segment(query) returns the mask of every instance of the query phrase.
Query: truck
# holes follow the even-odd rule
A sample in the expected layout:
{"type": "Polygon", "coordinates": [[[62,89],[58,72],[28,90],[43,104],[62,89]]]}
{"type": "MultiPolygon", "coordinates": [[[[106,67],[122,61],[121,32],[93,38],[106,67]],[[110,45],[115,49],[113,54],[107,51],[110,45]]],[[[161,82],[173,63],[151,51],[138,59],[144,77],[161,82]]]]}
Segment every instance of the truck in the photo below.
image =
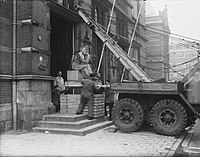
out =
{"type": "Polygon", "coordinates": [[[84,21],[93,31],[105,45],[115,56],[123,65],[134,77],[136,81],[131,81],[111,82],[110,88],[113,92],[117,93],[118,100],[116,102],[113,109],[112,114],[113,122],[117,129],[123,132],[128,133],[138,130],[144,122],[148,122],[153,128],[159,134],[170,136],[175,136],[179,135],[188,127],[195,123],[195,120],[200,117],[199,110],[200,112],[200,102],[199,98],[200,96],[198,93],[200,90],[200,62],[198,62],[194,68],[179,82],[157,82],[152,80],[137,64],[113,39],[113,38],[109,36],[107,32],[102,28],[80,7],[76,6],[75,8],[77,12],[84,21]],[[198,101],[193,102],[190,95],[195,95],[195,97],[198,101]],[[193,84],[191,87],[191,82],[193,84]]]}

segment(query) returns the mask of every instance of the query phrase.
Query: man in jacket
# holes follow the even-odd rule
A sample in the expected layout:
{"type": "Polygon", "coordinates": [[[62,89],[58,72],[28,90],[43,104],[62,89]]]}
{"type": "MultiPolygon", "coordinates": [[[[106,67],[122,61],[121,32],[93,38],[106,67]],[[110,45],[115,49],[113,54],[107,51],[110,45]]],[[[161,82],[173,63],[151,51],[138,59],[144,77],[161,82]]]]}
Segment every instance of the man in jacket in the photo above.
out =
{"type": "Polygon", "coordinates": [[[62,72],[60,71],[58,71],[57,76],[54,81],[54,84],[52,92],[52,101],[56,108],[56,112],[59,112],[60,110],[60,97],[61,93],[64,93],[65,92],[65,88],[64,79],[62,77],[62,72]]]}
{"type": "MultiPolygon", "coordinates": [[[[112,118],[112,111],[114,103],[114,94],[115,93],[111,92],[110,87],[106,87],[105,90],[105,116],[107,116],[107,105],[109,108],[109,119],[111,122],[112,118]]],[[[110,81],[108,80],[106,80],[106,85],[110,85],[110,81]]]]}
{"type": "Polygon", "coordinates": [[[94,90],[98,90],[100,88],[95,84],[94,79],[95,81],[95,75],[92,73],[88,79],[84,79],[82,82],[83,85],[81,94],[81,98],[80,103],[77,110],[76,115],[82,114],[83,111],[86,104],[88,104],[88,119],[91,120],[93,119],[92,114],[93,98],[94,94],[94,90]]]}

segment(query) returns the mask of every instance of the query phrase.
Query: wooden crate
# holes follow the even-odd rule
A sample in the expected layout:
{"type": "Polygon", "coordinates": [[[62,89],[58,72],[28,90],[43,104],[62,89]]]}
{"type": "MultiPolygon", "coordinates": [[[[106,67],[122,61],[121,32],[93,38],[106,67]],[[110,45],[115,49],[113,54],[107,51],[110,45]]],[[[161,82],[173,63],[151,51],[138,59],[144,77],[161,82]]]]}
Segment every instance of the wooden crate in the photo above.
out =
{"type": "Polygon", "coordinates": [[[83,76],[81,72],[77,70],[72,70],[74,71],[67,71],[67,80],[70,81],[81,81],[83,78],[83,76]]]}
{"type": "MultiPolygon", "coordinates": [[[[93,103],[92,116],[95,118],[101,117],[105,116],[105,111],[104,107],[105,105],[104,101],[105,99],[105,95],[103,94],[95,94],[94,97],[93,103]]],[[[84,113],[87,113],[88,111],[88,107],[87,104],[84,110],[84,113]]]]}
{"type": "MultiPolygon", "coordinates": [[[[61,105],[61,113],[68,114],[75,114],[78,108],[80,101],[80,94],[69,94],[65,95],[61,95],[60,103],[61,105]]],[[[105,105],[104,101],[105,99],[105,95],[103,94],[95,94],[93,102],[93,112],[92,116],[95,118],[102,117],[105,115],[105,111],[104,107],[105,105]]],[[[88,108],[87,103],[84,109],[83,113],[87,113],[88,112],[88,108]]]]}
{"type": "Polygon", "coordinates": [[[78,106],[80,102],[80,94],[68,94],[66,95],[61,95],[60,102],[60,112],[62,113],[71,114],[75,114],[77,110],[78,106]]]}

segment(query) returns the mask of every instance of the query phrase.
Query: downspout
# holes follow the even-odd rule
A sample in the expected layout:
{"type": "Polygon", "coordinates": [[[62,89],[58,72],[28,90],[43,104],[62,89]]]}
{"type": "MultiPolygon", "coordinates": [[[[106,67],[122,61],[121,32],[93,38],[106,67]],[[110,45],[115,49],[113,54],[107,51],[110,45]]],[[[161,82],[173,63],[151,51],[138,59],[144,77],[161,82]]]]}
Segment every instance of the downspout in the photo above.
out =
{"type": "Polygon", "coordinates": [[[12,116],[13,124],[12,122],[13,126],[13,131],[17,131],[18,127],[17,126],[17,100],[16,102],[17,98],[17,92],[16,75],[16,35],[17,19],[16,15],[17,9],[17,0],[13,0],[13,10],[12,27],[12,56],[13,56],[12,60],[13,64],[12,63],[13,67],[13,71],[12,74],[13,72],[12,81],[12,116]]]}

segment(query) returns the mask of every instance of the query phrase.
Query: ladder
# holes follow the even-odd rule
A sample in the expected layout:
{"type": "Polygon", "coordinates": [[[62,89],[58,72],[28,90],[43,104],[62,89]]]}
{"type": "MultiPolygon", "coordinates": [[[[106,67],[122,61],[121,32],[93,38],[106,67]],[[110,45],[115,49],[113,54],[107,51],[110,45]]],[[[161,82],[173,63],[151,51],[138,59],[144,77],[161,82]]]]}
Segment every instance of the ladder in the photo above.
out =
{"type": "Polygon", "coordinates": [[[151,82],[152,81],[150,77],[138,66],[136,61],[132,58],[130,58],[122,48],[107,34],[106,35],[106,31],[99,26],[95,21],[88,16],[86,12],[79,7],[76,7],[77,12],[80,16],[86,23],[94,32],[110,50],[115,56],[123,65],[133,76],[137,81],[147,82],[151,82]]]}

